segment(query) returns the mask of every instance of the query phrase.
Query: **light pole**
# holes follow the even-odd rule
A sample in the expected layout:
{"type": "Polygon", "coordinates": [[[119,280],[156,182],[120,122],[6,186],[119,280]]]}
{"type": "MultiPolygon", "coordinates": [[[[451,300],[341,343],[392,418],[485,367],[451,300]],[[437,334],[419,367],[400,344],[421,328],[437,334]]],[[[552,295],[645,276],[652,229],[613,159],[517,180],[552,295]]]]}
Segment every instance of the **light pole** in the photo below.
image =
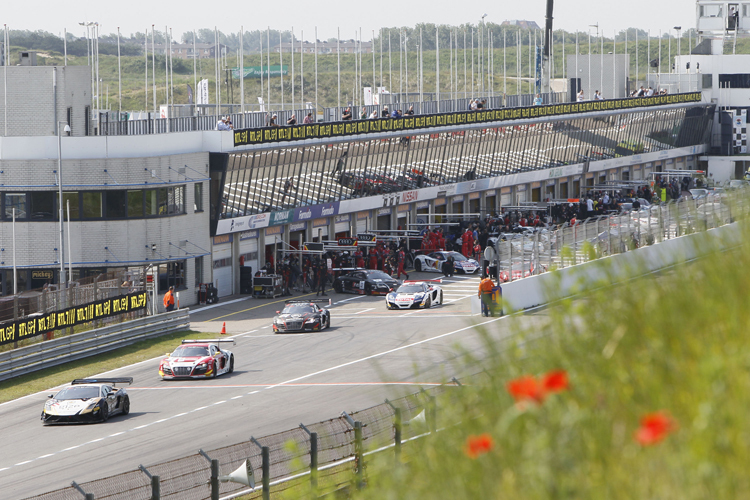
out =
{"type": "Polygon", "coordinates": [[[482,29],[480,33],[480,40],[479,38],[480,48],[479,52],[480,58],[480,67],[479,69],[481,77],[481,83],[482,81],[481,88],[482,96],[484,97],[485,88],[484,81],[484,70],[483,47],[484,46],[483,42],[485,23],[484,19],[488,16],[486,13],[481,16],[482,29]]]}
{"type": "Polygon", "coordinates": [[[72,130],[66,121],[58,121],[57,124],[58,148],[58,177],[59,197],[58,201],[59,205],[59,222],[60,244],[60,276],[58,280],[60,288],[67,287],[67,282],[64,265],[64,233],[63,200],[62,177],[62,166],[61,143],[61,124],[65,124],[63,131],[67,134],[72,130]]]}
{"type": "MultiPolygon", "coordinates": [[[[682,55],[681,54],[681,26],[675,26],[674,29],[677,33],[678,45],[678,56],[682,55]]],[[[678,75],[681,71],[681,70],[679,66],[677,68],[678,75]]]]}

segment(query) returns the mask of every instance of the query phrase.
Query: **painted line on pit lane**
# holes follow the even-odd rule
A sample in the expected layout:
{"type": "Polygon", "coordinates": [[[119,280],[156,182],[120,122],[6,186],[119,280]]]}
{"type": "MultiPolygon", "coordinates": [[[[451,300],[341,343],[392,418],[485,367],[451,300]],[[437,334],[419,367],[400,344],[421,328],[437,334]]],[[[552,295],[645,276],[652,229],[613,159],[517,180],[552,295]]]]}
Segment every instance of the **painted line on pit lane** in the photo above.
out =
{"type": "Polygon", "coordinates": [[[375,310],[375,308],[367,308],[369,309],[365,309],[359,312],[353,314],[357,315],[361,314],[365,312],[375,310]]]}
{"type": "MultiPolygon", "coordinates": [[[[346,387],[367,386],[437,386],[441,383],[423,382],[333,382],[331,383],[296,383],[283,385],[286,387],[337,387],[342,386],[346,387]]],[[[257,387],[263,389],[275,386],[273,384],[239,384],[235,385],[185,385],[165,387],[145,387],[129,388],[128,391],[151,391],[171,390],[218,389],[247,388],[257,387]]],[[[195,410],[195,411],[207,408],[209,406],[205,406],[195,410]]],[[[242,397],[241,395],[229,399],[238,399],[242,397]]],[[[211,404],[214,405],[227,402],[225,401],[211,404]]]]}
{"type": "MultiPolygon", "coordinates": [[[[269,390],[294,384],[298,382],[321,374],[330,372],[368,361],[377,358],[444,338],[472,329],[492,323],[508,318],[509,316],[495,318],[439,335],[422,340],[351,361],[294,378],[280,383],[265,387],[263,390],[269,390]]],[[[198,411],[194,409],[189,411],[180,413],[161,420],[148,423],[123,431],[123,434],[149,427],[152,425],[185,416],[198,411]]],[[[89,443],[82,443],[54,453],[55,454],[76,449],[89,443]]],[[[42,459],[38,457],[24,462],[20,464],[27,464],[42,459]]],[[[0,470],[7,470],[20,465],[16,464],[0,470]]],[[[256,390],[248,393],[248,395],[255,394],[261,391],[256,390]]]]}
{"type": "Polygon", "coordinates": [[[227,302],[219,303],[203,307],[197,309],[193,309],[189,310],[189,314],[197,313],[202,312],[206,310],[231,304],[251,299],[253,297],[248,297],[244,298],[241,298],[233,300],[227,302]]]}

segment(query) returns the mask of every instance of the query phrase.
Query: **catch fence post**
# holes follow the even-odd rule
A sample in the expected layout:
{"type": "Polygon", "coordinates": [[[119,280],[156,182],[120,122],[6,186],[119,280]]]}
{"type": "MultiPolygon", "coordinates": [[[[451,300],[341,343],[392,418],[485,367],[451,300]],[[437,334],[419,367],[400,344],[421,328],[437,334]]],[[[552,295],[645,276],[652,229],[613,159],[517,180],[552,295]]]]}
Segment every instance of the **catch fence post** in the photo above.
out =
{"type": "Polygon", "coordinates": [[[363,474],[364,465],[363,454],[363,448],[362,425],[360,421],[354,421],[355,445],[355,459],[356,469],[357,489],[361,489],[364,487],[363,474]]]}
{"type": "Polygon", "coordinates": [[[219,461],[216,459],[211,459],[211,475],[210,479],[211,495],[211,500],[219,500],[219,461]]]}
{"type": "Polygon", "coordinates": [[[156,475],[151,477],[151,485],[152,493],[151,500],[160,500],[160,476],[156,475]]]}
{"type": "Polygon", "coordinates": [[[304,424],[300,423],[299,427],[305,431],[309,435],[310,443],[310,467],[311,489],[311,497],[317,500],[318,465],[318,432],[311,432],[304,424]]]}
{"type": "Polygon", "coordinates": [[[263,493],[262,495],[264,500],[270,500],[270,450],[268,446],[263,446],[261,450],[262,458],[262,479],[263,493]]]}
{"type": "Polygon", "coordinates": [[[313,499],[317,498],[318,467],[318,432],[312,432],[310,436],[311,481],[311,494],[313,499]]]}
{"type": "Polygon", "coordinates": [[[400,408],[394,408],[395,412],[394,419],[394,430],[395,452],[396,464],[400,461],[401,450],[402,444],[402,413],[400,408]]]}

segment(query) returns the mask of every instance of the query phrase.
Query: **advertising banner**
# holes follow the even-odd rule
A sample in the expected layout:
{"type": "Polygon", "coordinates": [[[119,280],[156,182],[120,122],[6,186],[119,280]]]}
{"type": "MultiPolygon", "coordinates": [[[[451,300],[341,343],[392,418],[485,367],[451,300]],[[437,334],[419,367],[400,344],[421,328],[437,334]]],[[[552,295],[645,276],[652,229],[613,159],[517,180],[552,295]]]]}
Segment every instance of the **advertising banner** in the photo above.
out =
{"type": "Polygon", "coordinates": [[[98,301],[57,311],[50,312],[42,316],[23,320],[0,323],[0,345],[6,344],[51,332],[57,329],[71,327],[85,323],[147,308],[147,293],[144,291],[98,301]]]}
{"type": "Polygon", "coordinates": [[[384,118],[326,123],[305,124],[283,127],[266,127],[254,129],[242,129],[234,131],[234,146],[295,141],[320,138],[324,139],[351,136],[370,133],[389,132],[416,131],[420,129],[472,124],[486,123],[545,117],[552,117],[600,111],[613,111],[681,103],[701,102],[701,91],[692,93],[670,94],[650,97],[618,99],[556,104],[517,108],[506,108],[493,110],[471,111],[426,115],[411,116],[400,118],[384,118]]]}

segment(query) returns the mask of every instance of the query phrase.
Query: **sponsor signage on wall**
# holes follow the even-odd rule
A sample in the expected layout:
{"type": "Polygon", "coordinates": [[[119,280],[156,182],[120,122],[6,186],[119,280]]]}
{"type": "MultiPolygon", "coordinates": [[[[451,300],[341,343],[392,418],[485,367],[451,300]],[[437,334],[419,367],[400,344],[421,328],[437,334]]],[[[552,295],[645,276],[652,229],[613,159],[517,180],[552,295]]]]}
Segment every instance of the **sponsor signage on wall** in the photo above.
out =
{"type": "Polygon", "coordinates": [[[498,122],[603,111],[612,111],[682,103],[701,102],[702,96],[701,92],[695,92],[638,98],[615,99],[574,103],[566,103],[517,108],[505,108],[493,110],[471,111],[413,116],[398,118],[383,118],[326,123],[305,124],[283,127],[270,127],[236,130],[234,134],[234,146],[280,142],[297,141],[320,138],[324,139],[351,136],[362,134],[388,132],[416,131],[421,129],[498,122]]]}
{"type": "Polygon", "coordinates": [[[307,229],[307,223],[308,222],[304,221],[303,222],[299,222],[290,224],[289,227],[289,231],[292,232],[296,232],[303,231],[307,229]]]}
{"type": "Polygon", "coordinates": [[[317,219],[314,219],[312,224],[313,228],[323,227],[328,225],[328,219],[326,218],[321,218],[317,219]]]}
{"type": "Polygon", "coordinates": [[[278,235],[282,234],[283,230],[283,226],[273,226],[265,229],[265,235],[268,236],[278,235]]]}
{"type": "Polygon", "coordinates": [[[218,221],[216,234],[218,235],[244,231],[251,229],[255,229],[267,227],[269,225],[271,214],[268,213],[255,214],[257,215],[246,216],[229,219],[223,219],[218,221]]]}
{"type": "Polygon", "coordinates": [[[257,230],[252,230],[250,231],[245,231],[240,233],[239,235],[240,241],[242,241],[250,239],[254,239],[259,237],[259,231],[257,230]]]}
{"type": "Polygon", "coordinates": [[[288,210],[284,211],[274,212],[271,215],[270,225],[284,224],[293,220],[294,216],[294,210],[288,210]]]}
{"type": "Polygon", "coordinates": [[[301,207],[294,210],[294,217],[293,219],[295,222],[311,220],[323,217],[337,216],[339,208],[339,202],[329,203],[330,204],[301,207]]]}
{"type": "Polygon", "coordinates": [[[98,301],[57,311],[53,311],[36,318],[0,323],[0,345],[10,343],[51,332],[58,329],[70,327],[147,308],[147,292],[137,292],[121,296],[98,301]]]}
{"type": "Polygon", "coordinates": [[[231,234],[224,234],[226,235],[222,235],[213,237],[213,245],[219,245],[231,243],[233,242],[233,235],[231,234]]]}

